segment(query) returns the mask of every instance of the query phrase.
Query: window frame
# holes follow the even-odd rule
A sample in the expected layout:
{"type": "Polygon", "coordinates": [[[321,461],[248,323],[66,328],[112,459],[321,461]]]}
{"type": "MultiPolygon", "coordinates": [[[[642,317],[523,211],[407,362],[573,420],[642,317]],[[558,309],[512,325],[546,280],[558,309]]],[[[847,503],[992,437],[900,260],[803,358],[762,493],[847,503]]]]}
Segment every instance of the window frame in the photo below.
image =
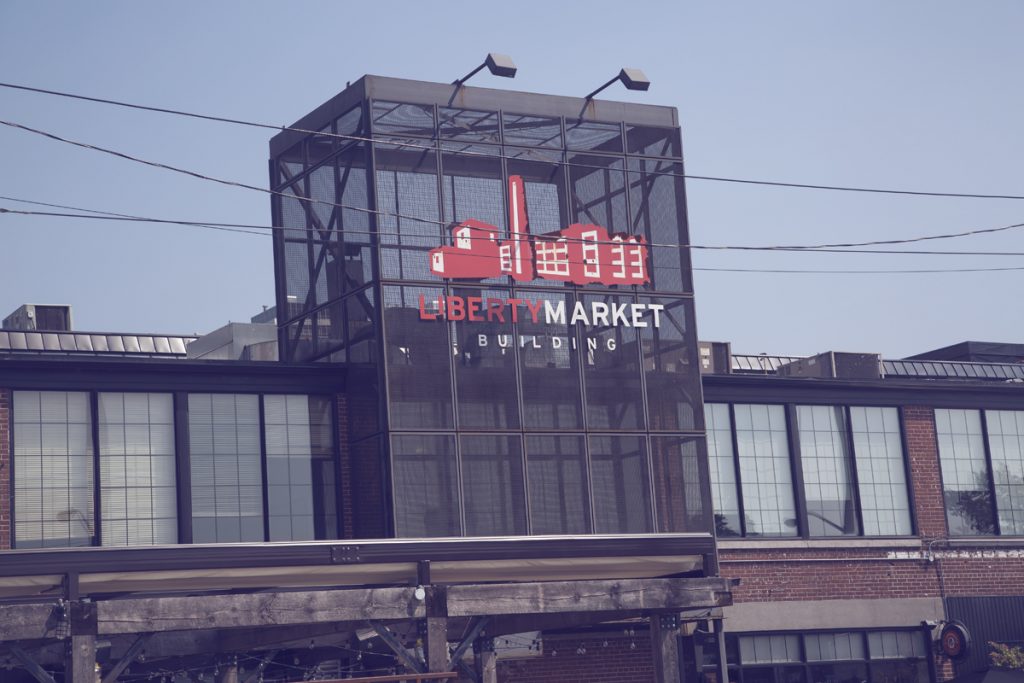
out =
{"type": "MultiPolygon", "coordinates": [[[[267,542],[269,535],[266,429],[264,410],[264,397],[272,395],[297,395],[323,398],[328,402],[330,415],[331,460],[334,465],[335,502],[331,513],[336,521],[336,533],[323,541],[342,537],[343,489],[339,484],[341,444],[338,435],[338,396],[331,392],[305,392],[292,388],[245,390],[218,390],[207,387],[197,387],[192,390],[155,387],[137,388],[91,388],[51,386],[43,387],[11,387],[8,394],[11,406],[9,423],[11,524],[10,539],[12,549],[18,549],[16,527],[15,493],[16,469],[14,450],[16,439],[13,406],[18,392],[62,393],[87,393],[91,413],[89,427],[92,446],[93,496],[93,532],[91,542],[87,547],[103,547],[103,528],[100,471],[100,436],[99,395],[103,393],[136,394],[160,393],[171,395],[172,430],[174,442],[177,531],[176,545],[193,544],[192,525],[191,454],[188,415],[188,394],[243,394],[256,396],[259,407],[261,482],[264,509],[263,520],[263,540],[258,542],[267,542]]],[[[132,545],[128,547],[148,547],[132,545]]]]}
{"type": "Polygon", "coordinates": [[[705,400],[705,406],[713,404],[728,406],[729,423],[738,507],[740,532],[737,536],[721,536],[718,540],[770,540],[774,541],[801,540],[824,540],[838,542],[848,539],[905,539],[917,536],[919,531],[908,451],[904,416],[900,406],[881,402],[861,405],[818,401],[791,402],[775,401],[743,401],[727,400],[705,400]],[[784,412],[789,452],[789,461],[796,517],[797,533],[792,535],[749,534],[739,458],[739,446],[735,409],[737,405],[781,406],[784,412]],[[810,534],[806,490],[804,481],[797,410],[800,406],[813,407],[842,408],[844,423],[844,443],[850,458],[850,481],[858,530],[858,534],[819,536],[810,534]],[[904,535],[883,534],[869,535],[864,532],[863,508],[851,412],[852,407],[895,409],[898,422],[904,478],[907,494],[910,531],[904,535]]]}

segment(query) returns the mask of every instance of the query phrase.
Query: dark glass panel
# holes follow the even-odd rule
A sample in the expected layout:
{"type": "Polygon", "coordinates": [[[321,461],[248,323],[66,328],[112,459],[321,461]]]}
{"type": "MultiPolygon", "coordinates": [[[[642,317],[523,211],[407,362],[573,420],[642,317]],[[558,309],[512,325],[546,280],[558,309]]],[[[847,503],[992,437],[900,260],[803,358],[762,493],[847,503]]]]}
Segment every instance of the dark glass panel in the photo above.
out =
{"type": "Polygon", "coordinates": [[[503,113],[503,132],[505,144],[522,145],[532,147],[562,147],[561,120],[556,117],[542,117],[519,114],[503,113]]]}
{"type": "Polygon", "coordinates": [[[655,290],[661,292],[692,292],[688,250],[678,245],[687,245],[689,240],[685,212],[685,195],[681,165],[661,161],[630,159],[628,176],[630,201],[630,232],[645,236],[649,243],[652,268],[652,285],[655,290]]]}
{"type": "Polygon", "coordinates": [[[605,227],[610,232],[631,233],[627,212],[626,189],[626,176],[622,158],[582,155],[569,156],[570,197],[573,220],[578,223],[605,227]]]}
{"type": "Polygon", "coordinates": [[[479,111],[445,107],[440,107],[439,112],[439,133],[442,138],[446,138],[484,142],[500,143],[500,134],[497,112],[479,111]]]}
{"type": "Polygon", "coordinates": [[[566,213],[566,190],[564,172],[562,164],[522,160],[509,160],[508,165],[508,174],[523,177],[529,222],[529,232],[534,235],[540,235],[559,232],[569,224],[566,213]]]}
{"type": "Polygon", "coordinates": [[[278,173],[278,184],[287,184],[295,177],[303,172],[305,165],[303,143],[299,142],[280,155],[276,158],[278,173]]]}
{"type": "Polygon", "coordinates": [[[372,270],[371,225],[369,209],[368,182],[366,166],[366,150],[361,144],[345,151],[337,157],[338,177],[338,203],[350,208],[337,208],[338,226],[345,243],[342,252],[336,257],[340,262],[342,289],[348,291],[359,288],[373,279],[372,270]]]}
{"type": "Polygon", "coordinates": [[[638,436],[590,436],[590,443],[595,533],[643,533],[652,531],[650,500],[651,496],[646,447],[642,438],[638,436]]]}
{"type": "Polygon", "coordinates": [[[583,436],[560,436],[539,435],[526,437],[527,461],[532,534],[584,534],[590,531],[590,515],[588,495],[587,468],[583,436]]]}
{"type": "Polygon", "coordinates": [[[902,661],[872,662],[870,668],[871,675],[870,679],[871,683],[929,683],[930,679],[927,661],[922,660],[902,661]]]}
{"type": "Polygon", "coordinates": [[[839,406],[797,406],[797,418],[809,535],[814,536],[834,536],[855,535],[859,533],[853,492],[852,463],[846,439],[847,430],[844,407],[839,406]]]}
{"type": "Polygon", "coordinates": [[[382,398],[379,383],[379,368],[374,364],[360,364],[352,364],[347,370],[347,379],[346,404],[348,411],[349,440],[357,440],[378,433],[381,427],[382,398]]]}
{"type": "Polygon", "coordinates": [[[462,481],[467,536],[495,536],[524,535],[526,531],[526,511],[521,439],[517,436],[474,435],[461,437],[462,453],[462,481]]]}
{"type": "Polygon", "coordinates": [[[332,403],[327,397],[300,395],[264,395],[264,421],[267,468],[267,487],[270,540],[312,540],[338,537],[332,403]]]}
{"type": "MultiPolygon", "coordinates": [[[[354,107],[344,114],[341,115],[336,121],[336,131],[338,135],[355,135],[361,133],[362,127],[362,106],[361,104],[354,107]]],[[[341,145],[347,144],[345,140],[340,140],[341,145]]]]}
{"type": "Polygon", "coordinates": [[[400,538],[416,538],[460,535],[458,481],[454,435],[393,435],[392,440],[392,468],[395,514],[395,535],[400,538]]]}
{"type": "Polygon", "coordinates": [[[322,161],[338,149],[338,140],[334,136],[333,123],[324,127],[316,134],[308,135],[305,141],[307,159],[310,167],[322,161]]]}
{"type": "Polygon", "coordinates": [[[704,481],[706,477],[701,450],[704,446],[703,439],[693,437],[651,436],[651,457],[653,473],[655,501],[658,517],[658,532],[711,532],[711,506],[704,499],[704,481]]]}
{"type": "Polygon", "coordinates": [[[575,327],[569,325],[547,324],[544,310],[546,303],[564,302],[567,311],[572,310],[574,298],[571,294],[541,293],[518,290],[515,296],[524,301],[523,314],[517,323],[523,402],[523,421],[526,429],[549,430],[566,430],[581,429],[583,425],[580,384],[580,355],[575,327]],[[536,322],[529,312],[531,308],[538,312],[536,322]]]}
{"type": "Polygon", "coordinates": [[[437,160],[435,151],[390,145],[377,144],[376,149],[377,210],[381,212],[377,217],[382,278],[406,280],[435,280],[430,271],[429,250],[446,243],[445,234],[441,221],[438,191],[437,160]]]}
{"type": "Polygon", "coordinates": [[[622,141],[621,126],[617,123],[610,123],[592,122],[576,120],[572,121],[566,120],[566,144],[569,149],[589,151],[597,151],[617,153],[621,153],[623,148],[622,141]]]}
{"type": "Polygon", "coordinates": [[[865,662],[844,662],[838,663],[812,665],[808,667],[811,683],[862,683],[867,680],[867,667],[865,662]]]}
{"type": "Polygon", "coordinates": [[[626,124],[627,148],[629,153],[646,156],[677,157],[681,156],[681,141],[678,129],[669,128],[646,127],[626,124]]]}
{"type": "Polygon", "coordinates": [[[448,325],[443,319],[429,320],[421,319],[420,307],[422,299],[425,315],[435,315],[439,312],[435,301],[445,293],[442,288],[385,286],[383,292],[384,306],[385,349],[387,365],[391,427],[395,429],[440,429],[453,427],[451,375],[452,346],[449,340],[448,325]]]}
{"type": "Polygon", "coordinates": [[[352,483],[350,499],[347,503],[352,519],[353,533],[356,538],[383,538],[387,536],[388,500],[385,482],[385,457],[381,446],[382,442],[381,437],[373,437],[355,443],[348,447],[350,458],[349,470],[352,483]]]}
{"type": "Polygon", "coordinates": [[[374,101],[372,107],[373,133],[378,133],[432,137],[435,129],[433,107],[429,105],[408,104],[380,101],[374,101]]]}
{"type": "MultiPolygon", "coordinates": [[[[455,373],[458,401],[458,419],[460,428],[519,429],[520,421],[516,373],[515,335],[512,322],[513,308],[505,303],[509,296],[509,290],[462,288],[455,288],[452,295],[462,298],[464,308],[453,324],[455,360],[455,373]]],[[[515,306],[515,315],[528,315],[525,306],[515,306]]],[[[449,306],[449,318],[455,318],[454,308],[449,306]]]]}
{"type": "Polygon", "coordinates": [[[350,362],[354,363],[375,364],[377,358],[376,335],[378,319],[374,301],[375,289],[371,287],[354,292],[345,299],[345,310],[347,329],[346,335],[350,362]]]}
{"type": "Polygon", "coordinates": [[[694,330],[693,302],[685,299],[651,299],[640,297],[640,303],[664,306],[660,311],[645,309],[640,330],[650,425],[651,430],[681,431],[698,430],[703,427],[700,407],[702,403],[700,377],[697,361],[696,334],[694,330]]]}
{"type": "MultiPolygon", "coordinates": [[[[583,338],[581,349],[584,361],[584,375],[586,383],[586,403],[589,428],[596,429],[631,430],[643,429],[644,421],[640,371],[637,355],[637,333],[634,327],[602,325],[582,326],[583,338]]],[[[593,310],[591,304],[598,303],[608,307],[626,305],[633,303],[632,297],[611,295],[601,296],[588,295],[583,297],[583,304],[588,312],[593,310]]]]}

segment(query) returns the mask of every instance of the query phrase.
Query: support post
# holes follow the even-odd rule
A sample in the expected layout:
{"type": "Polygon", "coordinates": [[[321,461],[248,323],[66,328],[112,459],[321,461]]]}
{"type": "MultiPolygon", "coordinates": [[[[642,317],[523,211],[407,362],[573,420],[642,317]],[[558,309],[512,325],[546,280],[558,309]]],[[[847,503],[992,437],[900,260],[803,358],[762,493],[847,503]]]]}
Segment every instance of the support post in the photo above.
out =
{"type": "Polygon", "coordinates": [[[474,649],[475,653],[477,674],[479,683],[497,683],[496,664],[496,653],[494,649],[494,641],[490,638],[480,638],[474,644],[474,649]]]}
{"type": "MultiPolygon", "coordinates": [[[[449,672],[447,620],[447,602],[446,587],[429,585],[426,588],[426,618],[423,624],[424,651],[428,672],[449,672]]],[[[420,578],[429,580],[429,563],[420,562],[419,569],[420,578]]]]}
{"type": "Polygon", "coordinates": [[[231,663],[224,667],[219,683],[239,683],[239,678],[238,667],[236,663],[231,663]]]}
{"type": "Polygon", "coordinates": [[[719,619],[711,622],[715,631],[718,654],[718,662],[716,671],[718,683],[729,683],[729,678],[727,656],[724,623],[724,619],[719,619]]]}
{"type": "Polygon", "coordinates": [[[679,628],[679,615],[671,614],[669,615],[651,615],[650,620],[650,629],[655,678],[656,683],[680,683],[680,666],[678,640],[679,628]]]}
{"type": "Polygon", "coordinates": [[[72,635],[71,639],[66,671],[71,675],[65,677],[66,683],[96,683],[96,635],[72,635]]]}

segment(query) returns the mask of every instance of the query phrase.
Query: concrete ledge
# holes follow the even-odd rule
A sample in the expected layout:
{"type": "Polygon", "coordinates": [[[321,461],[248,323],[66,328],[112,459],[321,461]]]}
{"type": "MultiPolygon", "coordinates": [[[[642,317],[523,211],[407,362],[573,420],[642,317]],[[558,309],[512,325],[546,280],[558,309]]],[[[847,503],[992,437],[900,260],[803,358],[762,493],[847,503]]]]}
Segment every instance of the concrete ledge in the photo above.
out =
{"type": "Polygon", "coordinates": [[[728,632],[748,632],[829,629],[888,628],[920,626],[922,621],[940,621],[943,617],[941,598],[876,599],[757,602],[742,603],[724,607],[725,627],[728,632]]]}

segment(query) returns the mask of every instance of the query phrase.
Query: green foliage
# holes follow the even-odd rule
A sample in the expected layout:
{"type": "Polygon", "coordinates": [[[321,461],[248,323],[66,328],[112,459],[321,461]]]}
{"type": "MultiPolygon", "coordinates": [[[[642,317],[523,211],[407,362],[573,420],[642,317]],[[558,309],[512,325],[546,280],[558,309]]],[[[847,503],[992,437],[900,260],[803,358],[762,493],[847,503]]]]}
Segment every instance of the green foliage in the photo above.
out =
{"type": "Polygon", "coordinates": [[[989,654],[992,664],[997,667],[1012,669],[1024,670],[1024,648],[1011,646],[1006,644],[998,643],[989,641],[988,644],[991,650],[989,654]]]}

